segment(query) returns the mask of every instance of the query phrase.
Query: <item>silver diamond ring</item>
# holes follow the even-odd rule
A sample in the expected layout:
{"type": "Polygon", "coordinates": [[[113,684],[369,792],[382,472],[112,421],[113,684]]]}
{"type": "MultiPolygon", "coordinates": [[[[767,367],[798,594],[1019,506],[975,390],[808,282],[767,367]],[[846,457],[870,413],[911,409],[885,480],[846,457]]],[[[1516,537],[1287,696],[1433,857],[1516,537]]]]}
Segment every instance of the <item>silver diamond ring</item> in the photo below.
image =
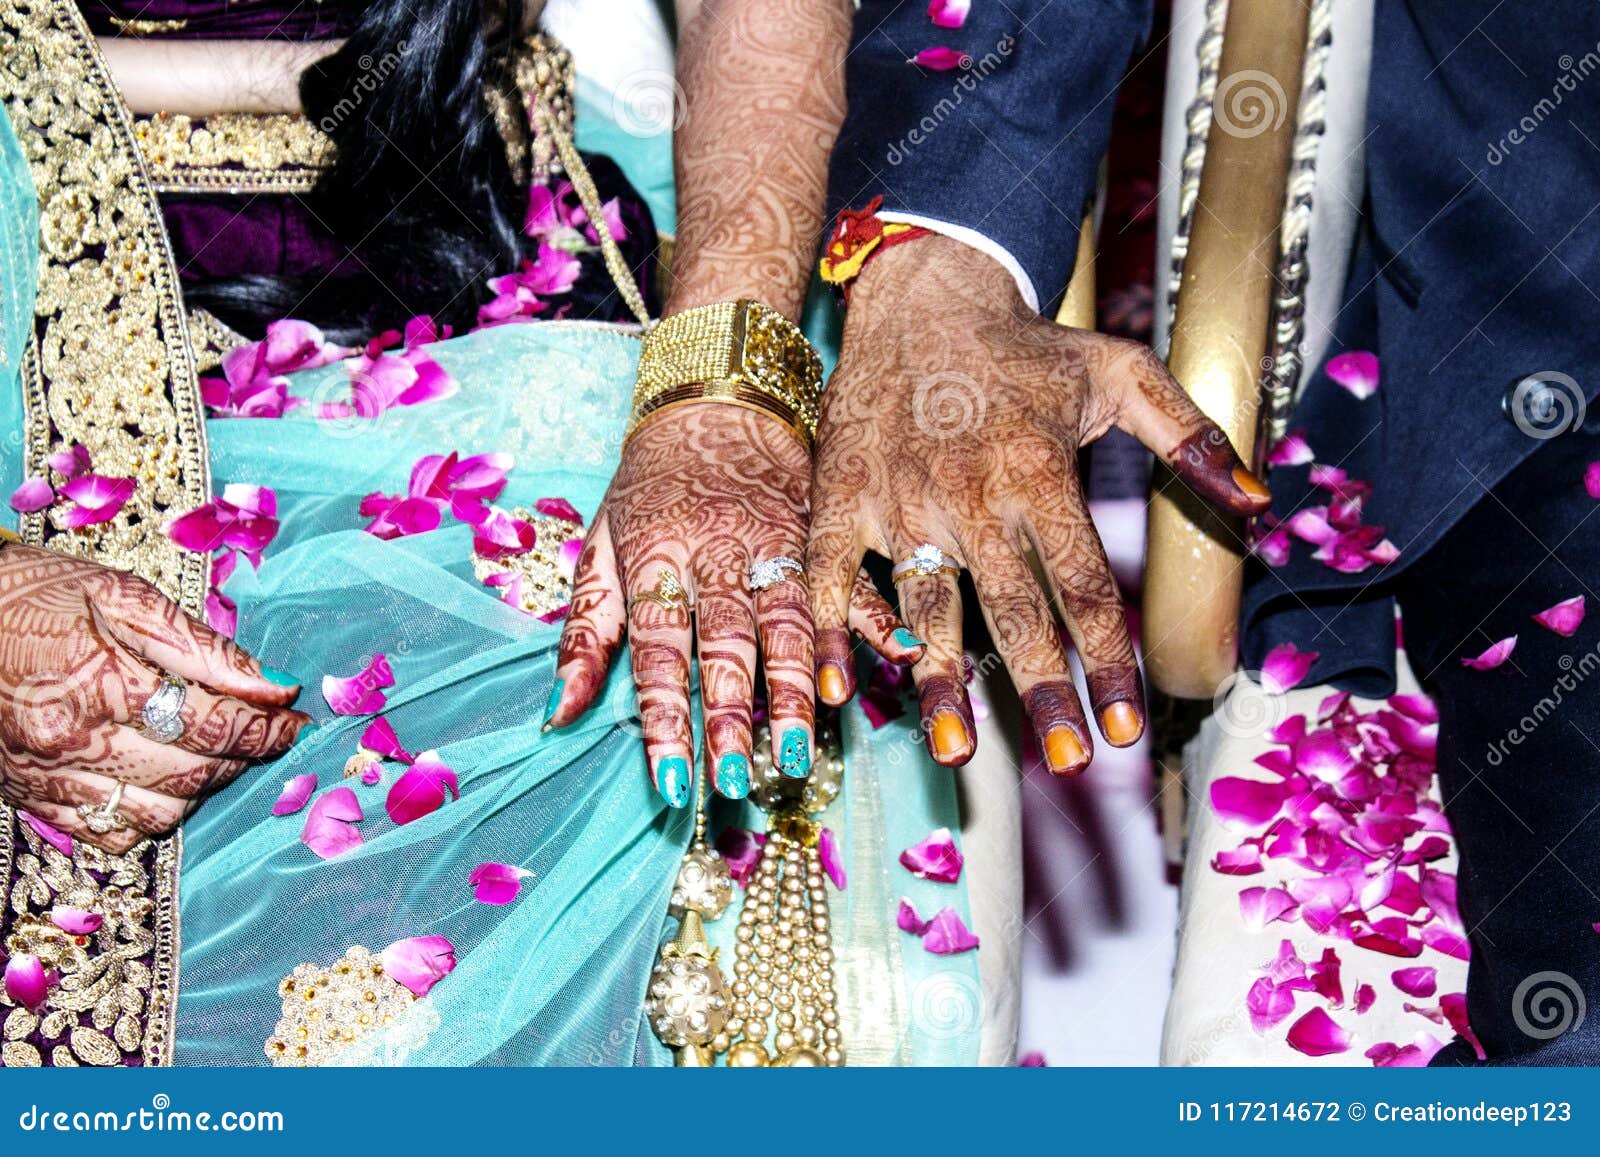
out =
{"type": "Polygon", "coordinates": [[[747,584],[750,591],[757,592],[786,581],[793,575],[804,574],[804,566],[794,559],[786,556],[776,556],[752,563],[747,570],[747,584]]]}
{"type": "Polygon", "coordinates": [[[899,583],[913,577],[923,577],[946,573],[958,577],[962,568],[955,558],[949,555],[936,545],[929,543],[922,543],[915,547],[909,557],[897,563],[891,571],[892,582],[899,583]]]}
{"type": "Polygon", "coordinates": [[[187,694],[187,684],[182,678],[169,674],[163,674],[159,685],[146,702],[141,712],[142,732],[145,736],[158,743],[171,744],[181,738],[185,730],[181,715],[187,694]]]}
{"type": "Polygon", "coordinates": [[[126,785],[122,781],[118,781],[111,795],[103,804],[96,806],[82,805],[77,808],[77,812],[87,828],[96,835],[103,835],[129,827],[125,817],[120,813],[120,805],[126,785]]]}

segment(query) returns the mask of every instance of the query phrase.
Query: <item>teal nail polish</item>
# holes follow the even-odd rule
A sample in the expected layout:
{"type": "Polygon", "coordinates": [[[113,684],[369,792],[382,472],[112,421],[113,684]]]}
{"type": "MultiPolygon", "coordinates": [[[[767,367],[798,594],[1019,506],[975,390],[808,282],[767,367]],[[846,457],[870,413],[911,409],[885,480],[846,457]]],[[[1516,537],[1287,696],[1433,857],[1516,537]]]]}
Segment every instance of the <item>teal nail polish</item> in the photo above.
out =
{"type": "Polygon", "coordinates": [[[727,753],[720,759],[718,766],[717,788],[725,797],[736,800],[745,798],[750,792],[750,764],[748,759],[740,753],[727,753]]]}
{"type": "Polygon", "coordinates": [[[895,630],[892,637],[897,644],[908,649],[924,647],[925,643],[907,629],[902,627],[895,630]]]}
{"type": "Polygon", "coordinates": [[[547,702],[543,727],[548,730],[559,707],[564,689],[564,679],[558,678],[554,682],[553,687],[547,702]]]}
{"type": "Polygon", "coordinates": [[[792,728],[785,732],[781,744],[778,761],[780,770],[784,775],[796,778],[807,777],[811,768],[811,756],[808,738],[804,730],[800,728],[792,728]]]}
{"type": "Polygon", "coordinates": [[[305,725],[298,733],[295,740],[295,745],[298,745],[313,736],[321,730],[321,725],[314,721],[305,725]]]}
{"type": "Polygon", "coordinates": [[[690,774],[689,765],[685,758],[674,756],[662,760],[657,766],[656,778],[659,793],[670,806],[676,808],[683,808],[688,803],[690,774]]]}
{"type": "Polygon", "coordinates": [[[261,668],[261,676],[275,685],[286,687],[293,687],[300,686],[300,681],[292,674],[278,670],[264,664],[261,668]]]}

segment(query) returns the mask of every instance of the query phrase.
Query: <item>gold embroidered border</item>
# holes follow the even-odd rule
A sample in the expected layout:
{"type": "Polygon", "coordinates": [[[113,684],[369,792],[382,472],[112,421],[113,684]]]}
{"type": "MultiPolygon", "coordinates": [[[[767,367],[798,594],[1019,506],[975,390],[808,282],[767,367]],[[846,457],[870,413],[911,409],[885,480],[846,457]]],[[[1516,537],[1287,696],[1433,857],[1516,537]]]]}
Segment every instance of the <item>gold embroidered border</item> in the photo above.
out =
{"type": "MultiPolygon", "coordinates": [[[[31,543],[142,575],[192,614],[200,613],[209,581],[210,557],[178,548],[162,531],[166,518],[205,503],[210,491],[201,402],[173,259],[156,197],[134,140],[131,119],[79,10],[70,0],[0,0],[0,95],[29,164],[40,204],[40,252],[35,327],[23,365],[25,471],[42,474],[44,457],[75,442],[88,447],[98,473],[137,479],[134,495],[114,520],[71,532],[47,511],[22,517],[22,536],[31,543]]],[[[40,1022],[26,1033],[6,1019],[4,1062],[65,1064],[170,1064],[178,978],[178,885],[181,837],[147,842],[117,858],[81,845],[70,860],[41,842],[9,807],[0,805],[1,936],[46,946],[69,962],[40,1022]],[[53,936],[47,913],[64,896],[105,915],[118,932],[67,945],[53,936]],[[84,1006],[86,989],[115,975],[115,991],[84,1006]],[[24,1036],[50,1045],[49,1058],[24,1036]]]]}
{"type": "Polygon", "coordinates": [[[323,169],[332,162],[335,150],[332,140],[302,115],[232,113],[196,118],[169,112],[134,119],[134,135],[157,193],[309,193],[323,169]]]}

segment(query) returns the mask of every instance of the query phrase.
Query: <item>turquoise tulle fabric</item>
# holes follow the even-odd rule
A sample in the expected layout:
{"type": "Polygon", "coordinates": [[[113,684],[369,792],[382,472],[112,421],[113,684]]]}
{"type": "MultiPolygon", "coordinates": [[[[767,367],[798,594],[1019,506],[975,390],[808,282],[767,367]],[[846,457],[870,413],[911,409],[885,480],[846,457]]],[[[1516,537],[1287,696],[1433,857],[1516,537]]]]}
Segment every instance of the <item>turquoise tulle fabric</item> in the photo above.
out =
{"type": "MultiPolygon", "coordinates": [[[[258,571],[242,562],[223,590],[238,603],[238,641],[306,686],[298,704],[322,725],[281,759],[246,772],[185,823],[181,893],[182,944],[175,1058],[178,1064],[265,1065],[264,1045],[280,1017],[279,982],[301,963],[329,966],[355,944],[376,951],[406,936],[445,935],[455,947],[457,967],[395,1024],[345,1051],[339,1064],[663,1065],[672,1060],[645,1025],[641,1005],[658,945],[673,932],[667,896],[692,831],[692,814],[665,808],[647,778],[626,653],[619,657],[600,703],[570,728],[541,735],[560,628],[510,609],[473,576],[471,531],[448,517],[439,531],[386,542],[367,534],[357,506],[365,493],[403,493],[414,461],[427,454],[509,452],[515,460],[501,507],[561,496],[592,519],[616,462],[638,351],[638,334],[623,326],[551,322],[502,326],[436,344],[429,351],[462,385],[456,396],[365,420],[322,421],[305,405],[278,419],[212,419],[207,425],[214,491],[234,482],[273,488],[282,524],[258,571]],[[460,798],[403,827],[388,818],[383,800],[401,765],[387,762],[377,786],[343,775],[369,717],[334,716],[320,693],[323,675],[352,676],[378,651],[388,656],[396,681],[383,714],[411,752],[433,749],[460,776],[460,798]],[[300,842],[306,814],[270,815],[286,779],[314,773],[318,795],[350,786],[363,807],[362,846],[325,862],[300,842]],[[533,872],[511,905],[477,903],[467,877],[481,862],[513,863],[533,872]]],[[[832,897],[841,1019],[850,1064],[975,1064],[982,1013],[976,954],[936,958],[894,924],[899,897],[908,895],[925,917],[948,903],[970,920],[965,887],[919,881],[897,863],[898,852],[957,819],[953,777],[926,759],[913,713],[876,731],[853,704],[840,720],[847,754],[844,792],[824,818],[842,837],[849,887],[832,897]]],[[[6,160],[3,235],[38,250],[10,127],[0,117],[0,157],[6,160]]],[[[0,478],[20,480],[20,399],[8,362],[0,478]]],[[[346,370],[336,365],[291,376],[292,393],[317,403],[347,396],[346,370]]],[[[5,261],[6,356],[12,356],[16,303],[32,301],[26,262],[5,261]]],[[[734,910],[709,927],[730,971],[734,910]]],[[[760,827],[755,810],[741,806],[713,819],[760,827]]]]}

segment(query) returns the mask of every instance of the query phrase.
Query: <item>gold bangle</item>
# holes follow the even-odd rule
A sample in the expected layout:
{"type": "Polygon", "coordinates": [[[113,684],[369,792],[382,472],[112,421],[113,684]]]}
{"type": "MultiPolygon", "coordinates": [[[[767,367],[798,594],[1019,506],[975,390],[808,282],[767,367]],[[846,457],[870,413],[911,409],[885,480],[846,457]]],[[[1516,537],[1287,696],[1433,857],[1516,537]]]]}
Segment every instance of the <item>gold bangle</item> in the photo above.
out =
{"type": "Polygon", "coordinates": [[[13,543],[22,544],[24,541],[17,533],[0,524],[0,546],[13,543]]]}
{"type": "Polygon", "coordinates": [[[760,409],[784,420],[809,448],[815,437],[821,384],[821,359],[796,324],[757,301],[737,300],[690,309],[661,320],[645,337],[641,351],[629,433],[647,416],[684,401],[722,401],[760,409]]]}
{"type": "Polygon", "coordinates": [[[750,388],[741,381],[719,381],[678,387],[658,394],[641,409],[635,411],[623,441],[623,445],[652,420],[667,411],[683,405],[710,401],[739,406],[772,417],[793,435],[809,453],[813,443],[812,437],[797,421],[793,411],[768,394],[750,388]]]}

